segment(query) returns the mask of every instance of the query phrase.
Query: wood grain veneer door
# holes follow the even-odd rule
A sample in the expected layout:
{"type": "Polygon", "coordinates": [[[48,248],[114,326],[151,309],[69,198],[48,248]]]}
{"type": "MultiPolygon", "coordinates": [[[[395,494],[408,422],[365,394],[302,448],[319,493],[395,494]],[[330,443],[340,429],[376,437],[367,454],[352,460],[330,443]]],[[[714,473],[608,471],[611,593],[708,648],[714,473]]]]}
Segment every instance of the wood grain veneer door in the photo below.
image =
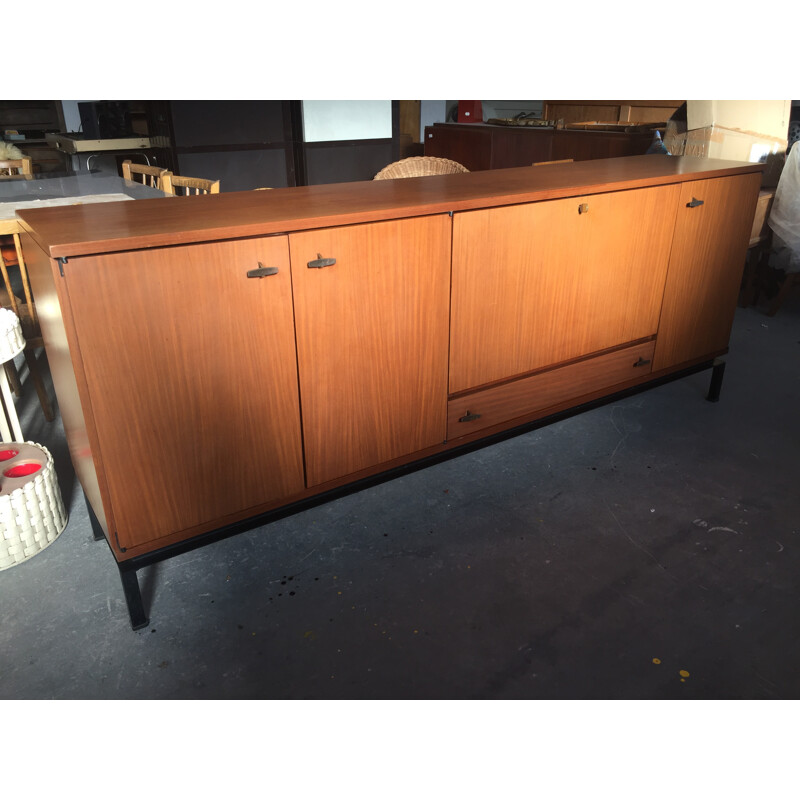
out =
{"type": "Polygon", "coordinates": [[[743,175],[683,183],[679,202],[675,233],[658,334],[653,369],[657,370],[723,351],[727,348],[735,311],[761,180],[760,172],[743,175]]]}
{"type": "Polygon", "coordinates": [[[302,417],[308,486],[313,486],[443,442],[446,430],[448,314],[449,300],[450,219],[446,214],[429,217],[342,227],[290,235],[302,417]],[[336,259],[336,265],[320,268],[306,266],[319,257],[336,259]]]}
{"type": "Polygon", "coordinates": [[[680,186],[672,185],[460,213],[454,216],[450,374],[450,393],[459,392],[650,336],[656,332],[680,186]]]}
{"type": "Polygon", "coordinates": [[[64,270],[121,547],[137,545],[302,491],[303,475],[287,237],[282,237],[176,247],[70,259],[64,270]],[[278,267],[278,274],[259,279],[248,278],[246,272],[260,265],[278,267]]]}

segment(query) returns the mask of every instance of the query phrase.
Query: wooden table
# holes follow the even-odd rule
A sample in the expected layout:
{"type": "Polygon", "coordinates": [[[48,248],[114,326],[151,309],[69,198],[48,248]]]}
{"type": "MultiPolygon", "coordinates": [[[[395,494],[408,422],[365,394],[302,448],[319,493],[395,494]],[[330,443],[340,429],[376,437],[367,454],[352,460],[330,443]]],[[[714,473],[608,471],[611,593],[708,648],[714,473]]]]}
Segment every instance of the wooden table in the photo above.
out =
{"type": "Polygon", "coordinates": [[[73,462],[87,499],[95,535],[106,538],[117,562],[134,628],[148,624],[135,571],[156,561],[361,487],[700,369],[713,369],[709,399],[717,399],[748,241],[761,182],[761,165],[689,157],[641,156],[450,175],[305,187],[20,212],[34,291],[46,299],[40,320],[73,462]]]}
{"type": "Polygon", "coordinates": [[[51,148],[68,156],[71,160],[71,167],[78,171],[89,171],[92,159],[103,154],[141,154],[150,163],[147,153],[157,148],[165,147],[166,143],[163,137],[152,137],[130,136],[125,138],[103,139],[86,139],[76,134],[68,134],[46,133],[45,138],[47,143],[51,148]],[[85,167],[81,160],[82,155],[85,159],[85,167]]]}
{"type": "Polygon", "coordinates": [[[88,173],[77,175],[66,174],[56,175],[51,173],[41,177],[13,176],[8,180],[0,180],[0,235],[18,234],[21,230],[16,214],[18,210],[66,205],[95,203],[144,198],[167,197],[159,190],[113,176],[88,173]]]}
{"type": "MultiPolygon", "coordinates": [[[[44,176],[15,176],[11,179],[0,181],[0,236],[12,236],[27,309],[34,311],[34,299],[29,283],[26,263],[20,236],[21,229],[17,215],[18,210],[70,205],[75,206],[124,201],[140,198],[167,197],[164,193],[156,189],[128,181],[116,176],[88,174],[76,175],[56,175],[49,173],[44,176]]],[[[51,418],[52,412],[40,381],[36,376],[34,380],[47,418],[51,418]]],[[[5,260],[0,257],[0,270],[6,291],[10,292],[11,282],[5,260]]],[[[32,319],[36,326],[36,314],[32,312],[32,319]]]]}

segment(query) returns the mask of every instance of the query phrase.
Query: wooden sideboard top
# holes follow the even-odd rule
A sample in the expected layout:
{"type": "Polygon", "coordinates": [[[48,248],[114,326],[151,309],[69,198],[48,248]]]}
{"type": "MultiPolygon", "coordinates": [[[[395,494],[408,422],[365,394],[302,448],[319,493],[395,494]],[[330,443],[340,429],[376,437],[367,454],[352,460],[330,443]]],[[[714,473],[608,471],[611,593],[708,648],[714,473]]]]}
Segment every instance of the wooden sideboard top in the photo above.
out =
{"type": "Polygon", "coordinates": [[[762,171],[764,165],[702,158],[655,155],[605,159],[418,178],[319,185],[188,197],[173,197],[91,205],[80,205],[19,211],[20,224],[52,258],[56,258],[256,236],[530,202],[762,171]]]}

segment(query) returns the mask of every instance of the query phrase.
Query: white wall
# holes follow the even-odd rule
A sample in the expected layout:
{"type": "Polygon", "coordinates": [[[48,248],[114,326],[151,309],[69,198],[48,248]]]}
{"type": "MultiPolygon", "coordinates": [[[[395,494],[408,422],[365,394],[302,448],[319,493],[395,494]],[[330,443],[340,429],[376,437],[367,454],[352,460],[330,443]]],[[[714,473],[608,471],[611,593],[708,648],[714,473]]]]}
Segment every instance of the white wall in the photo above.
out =
{"type": "Polygon", "coordinates": [[[691,130],[707,127],[714,125],[776,138],[784,138],[788,129],[792,101],[788,100],[689,100],[687,104],[687,128],[691,130]]]}
{"type": "Polygon", "coordinates": [[[422,100],[420,103],[420,124],[419,141],[424,143],[424,130],[426,126],[431,126],[436,123],[442,123],[446,121],[447,107],[447,101],[441,100],[437,101],[427,100],[422,100]]]}

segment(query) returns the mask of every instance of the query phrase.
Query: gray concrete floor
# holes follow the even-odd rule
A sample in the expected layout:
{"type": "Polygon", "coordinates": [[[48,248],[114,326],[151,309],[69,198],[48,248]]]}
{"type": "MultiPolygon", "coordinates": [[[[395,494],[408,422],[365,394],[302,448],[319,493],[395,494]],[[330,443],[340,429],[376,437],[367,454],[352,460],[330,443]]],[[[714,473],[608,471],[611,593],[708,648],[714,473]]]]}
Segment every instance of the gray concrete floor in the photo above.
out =
{"type": "Polygon", "coordinates": [[[705,402],[710,372],[704,372],[146,568],[139,575],[152,623],[145,630],[131,631],[115,562],[105,542],[94,543],[81,493],[68,459],[61,422],[45,423],[29,384],[19,402],[24,434],[52,450],[70,521],[60,539],[30,560],[0,573],[0,699],[328,698],[591,699],[800,698],[799,576],[800,568],[800,296],[794,295],[774,319],[759,308],[738,309],[720,403],[705,402]]]}

